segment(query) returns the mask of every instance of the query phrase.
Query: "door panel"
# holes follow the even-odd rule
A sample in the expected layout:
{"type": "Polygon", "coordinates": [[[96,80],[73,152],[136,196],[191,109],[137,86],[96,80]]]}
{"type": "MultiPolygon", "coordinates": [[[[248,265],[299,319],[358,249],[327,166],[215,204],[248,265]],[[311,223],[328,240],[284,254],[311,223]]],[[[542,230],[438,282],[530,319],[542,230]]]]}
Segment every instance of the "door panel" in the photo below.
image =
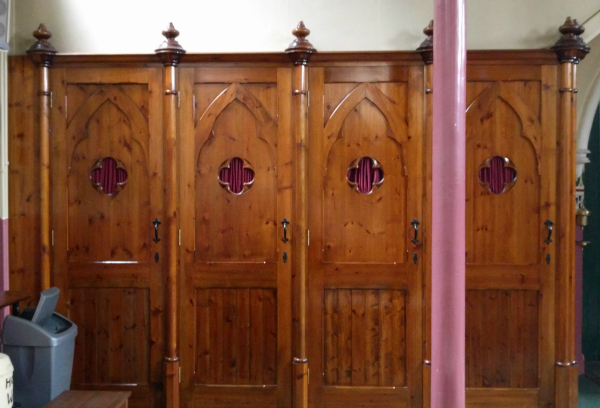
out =
{"type": "Polygon", "coordinates": [[[234,68],[208,69],[182,69],[182,102],[194,107],[182,113],[182,147],[181,173],[182,207],[182,236],[185,284],[182,288],[182,322],[188,322],[182,330],[183,406],[195,407],[250,406],[262,407],[291,405],[291,244],[283,241],[282,219],[294,220],[291,210],[291,132],[290,127],[291,69],[234,68]]]}
{"type": "Polygon", "coordinates": [[[73,389],[127,389],[133,391],[131,406],[161,406],[161,395],[163,340],[162,243],[153,242],[153,218],[162,218],[162,152],[160,91],[161,69],[122,72],[117,80],[110,69],[70,69],[54,71],[54,100],[58,102],[53,112],[53,184],[64,188],[55,188],[53,196],[54,265],[53,280],[68,301],[65,311],[78,326],[73,373],[73,389]]]}
{"type": "Polygon", "coordinates": [[[478,71],[472,71],[467,86],[467,161],[466,246],[467,272],[466,368],[467,400],[470,405],[475,403],[477,393],[484,389],[511,404],[527,402],[528,406],[550,406],[553,400],[554,364],[554,243],[545,241],[549,235],[546,220],[555,221],[555,186],[553,178],[556,161],[556,131],[553,127],[556,103],[551,95],[556,83],[555,71],[550,68],[531,70],[537,74],[538,81],[503,78],[503,71],[489,72],[480,66],[478,71]]]}
{"type": "Polygon", "coordinates": [[[421,256],[422,232],[418,232],[418,241],[414,242],[415,230],[411,221],[416,218],[422,226],[422,197],[423,179],[421,155],[422,151],[422,69],[415,67],[350,67],[346,68],[312,68],[309,73],[310,94],[310,114],[309,219],[310,238],[308,279],[309,283],[308,327],[309,365],[312,373],[309,386],[309,401],[316,406],[398,406],[421,406],[422,349],[422,277],[421,256]]]}

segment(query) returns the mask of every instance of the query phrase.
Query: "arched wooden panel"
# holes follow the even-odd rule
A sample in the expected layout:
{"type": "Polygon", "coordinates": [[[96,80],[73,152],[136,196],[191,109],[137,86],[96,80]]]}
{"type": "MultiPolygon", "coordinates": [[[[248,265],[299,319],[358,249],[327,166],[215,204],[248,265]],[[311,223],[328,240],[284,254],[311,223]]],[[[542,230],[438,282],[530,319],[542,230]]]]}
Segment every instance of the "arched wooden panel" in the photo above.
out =
{"type": "Polygon", "coordinates": [[[539,250],[540,236],[544,220],[540,219],[541,181],[539,171],[539,163],[541,131],[538,119],[532,115],[523,101],[509,89],[500,83],[492,85],[472,102],[467,112],[467,151],[469,152],[467,162],[467,232],[467,262],[471,264],[502,264],[527,265],[539,262],[540,256],[539,250]],[[500,194],[494,194],[482,186],[479,180],[479,170],[486,160],[496,156],[506,157],[514,164],[516,172],[516,181],[513,188],[500,194]]]}
{"type": "Polygon", "coordinates": [[[205,113],[198,124],[198,142],[202,142],[209,128],[209,136],[203,144],[198,154],[196,185],[196,213],[201,214],[196,223],[196,234],[197,240],[196,257],[197,261],[237,261],[272,262],[276,260],[276,193],[277,189],[276,168],[273,140],[277,137],[270,119],[255,99],[241,89],[241,85],[233,85],[214,101],[209,110],[224,98],[228,103],[217,113],[205,113]],[[239,195],[233,195],[218,184],[219,169],[223,163],[234,157],[238,157],[248,162],[254,171],[254,181],[251,190],[239,195]],[[213,124],[211,129],[207,123],[213,124]]]}
{"type": "MultiPolygon", "coordinates": [[[[406,182],[405,168],[401,143],[406,137],[406,126],[398,126],[395,120],[390,124],[380,108],[364,95],[363,99],[355,105],[352,96],[358,93],[354,92],[346,99],[348,107],[340,106],[329,123],[339,123],[338,136],[327,153],[323,195],[324,199],[323,227],[324,245],[324,261],[329,262],[406,262],[405,246],[406,182]],[[346,178],[349,166],[356,158],[369,157],[375,159],[381,164],[384,175],[384,181],[381,188],[367,195],[358,193],[349,188],[346,178]],[[335,116],[345,114],[343,121],[335,116]]],[[[336,133],[332,126],[326,126],[326,132],[336,133]]]]}
{"type": "Polygon", "coordinates": [[[82,99],[80,106],[75,104],[76,100],[71,102],[75,109],[74,115],[68,120],[69,138],[72,146],[76,145],[82,140],[89,137],[88,129],[90,118],[96,113],[98,109],[108,101],[114,104],[122,113],[130,123],[131,138],[141,145],[146,161],[148,156],[148,137],[149,132],[147,116],[147,111],[145,115],[130,97],[115,85],[102,85],[104,86],[95,87],[90,95],[83,92],[78,96],[82,99]]]}
{"type": "MultiPolygon", "coordinates": [[[[69,156],[71,165],[68,173],[69,209],[69,262],[133,261],[142,262],[150,260],[150,207],[149,174],[145,153],[137,133],[146,130],[145,139],[147,144],[147,126],[136,129],[124,110],[116,103],[119,99],[104,98],[104,102],[94,110],[83,108],[72,122],[75,127],[69,127],[68,134],[74,143],[69,156]],[[96,161],[107,157],[111,157],[123,163],[128,174],[128,182],[122,191],[110,196],[97,191],[90,182],[90,174],[96,161]],[[79,123],[84,124],[83,128],[78,127],[79,123]],[[139,227],[146,224],[148,228],[139,227]]],[[[96,105],[91,103],[86,106],[93,107],[96,105]]]]}

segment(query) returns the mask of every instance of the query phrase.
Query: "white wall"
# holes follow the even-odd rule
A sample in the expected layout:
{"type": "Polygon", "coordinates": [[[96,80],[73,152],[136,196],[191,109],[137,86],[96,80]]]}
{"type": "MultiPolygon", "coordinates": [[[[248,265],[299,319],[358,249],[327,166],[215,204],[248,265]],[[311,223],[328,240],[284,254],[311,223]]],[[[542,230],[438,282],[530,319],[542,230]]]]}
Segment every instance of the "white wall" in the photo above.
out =
{"type": "MultiPolygon", "coordinates": [[[[12,0],[13,9],[11,47],[13,53],[22,54],[33,43],[31,33],[42,21],[53,34],[52,44],[62,53],[151,53],[162,41],[161,32],[171,20],[181,33],[180,42],[188,52],[228,52],[283,51],[292,40],[291,31],[301,19],[312,32],[310,39],[317,49],[325,51],[350,50],[410,50],[416,48],[424,38],[422,30],[433,16],[433,0],[12,0]]],[[[541,48],[551,46],[558,37],[557,29],[569,15],[583,22],[600,10],[600,0],[467,0],[468,49],[541,48]]]]}

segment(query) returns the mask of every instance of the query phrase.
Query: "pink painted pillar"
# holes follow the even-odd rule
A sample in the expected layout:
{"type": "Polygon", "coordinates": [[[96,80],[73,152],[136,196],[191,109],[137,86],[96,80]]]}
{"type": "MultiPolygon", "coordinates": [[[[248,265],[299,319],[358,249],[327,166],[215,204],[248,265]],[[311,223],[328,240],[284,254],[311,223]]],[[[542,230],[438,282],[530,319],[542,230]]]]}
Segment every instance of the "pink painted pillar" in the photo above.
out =
{"type": "Polygon", "coordinates": [[[435,0],[434,20],[435,24],[433,76],[433,118],[432,211],[432,349],[431,372],[431,408],[465,408],[465,182],[466,150],[465,131],[466,89],[465,0],[435,0]]]}

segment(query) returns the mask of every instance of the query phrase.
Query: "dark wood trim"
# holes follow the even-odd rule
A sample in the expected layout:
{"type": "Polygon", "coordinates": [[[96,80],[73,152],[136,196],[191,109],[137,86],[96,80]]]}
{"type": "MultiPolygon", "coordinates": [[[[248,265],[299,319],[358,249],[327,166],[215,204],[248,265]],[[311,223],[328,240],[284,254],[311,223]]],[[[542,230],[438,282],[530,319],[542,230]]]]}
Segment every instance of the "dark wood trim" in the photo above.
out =
{"type": "Polygon", "coordinates": [[[51,254],[52,248],[50,224],[50,187],[50,143],[52,96],[49,74],[49,69],[52,65],[53,59],[57,51],[48,40],[52,37],[52,33],[46,29],[45,24],[40,24],[37,30],[32,33],[37,40],[27,52],[31,60],[36,64],[39,78],[37,95],[39,99],[39,132],[40,154],[39,158],[40,168],[40,270],[41,281],[40,292],[51,287],[51,254]]]}
{"type": "MultiPolygon", "coordinates": [[[[424,65],[420,52],[413,51],[344,51],[342,52],[322,52],[314,53],[310,60],[311,66],[319,66],[331,63],[342,63],[346,62],[353,65],[363,63],[375,63],[379,65],[383,62],[391,64],[424,65]]],[[[529,65],[555,65],[559,63],[554,52],[550,49],[540,49],[536,50],[475,50],[467,52],[467,59],[469,64],[480,64],[489,65],[492,61],[496,65],[511,65],[527,63],[529,65]]],[[[154,54],[57,54],[54,58],[53,67],[67,67],[93,65],[95,69],[100,66],[115,67],[137,65],[148,67],[161,65],[154,54]]],[[[283,52],[273,52],[271,53],[186,53],[180,65],[182,67],[195,65],[199,63],[223,65],[229,63],[239,66],[239,64],[271,64],[275,66],[290,65],[289,56],[283,52]]]]}
{"type": "Polygon", "coordinates": [[[166,296],[166,346],[164,362],[165,366],[164,380],[165,382],[166,408],[180,408],[180,391],[179,380],[180,374],[179,345],[178,302],[178,230],[179,226],[178,205],[178,166],[179,160],[178,141],[180,96],[179,92],[178,65],[185,52],[175,39],[180,34],[171,23],[162,33],[166,39],[162,45],[154,52],[164,65],[163,80],[165,102],[163,106],[164,125],[163,129],[164,147],[164,207],[165,241],[167,263],[166,296]]]}

